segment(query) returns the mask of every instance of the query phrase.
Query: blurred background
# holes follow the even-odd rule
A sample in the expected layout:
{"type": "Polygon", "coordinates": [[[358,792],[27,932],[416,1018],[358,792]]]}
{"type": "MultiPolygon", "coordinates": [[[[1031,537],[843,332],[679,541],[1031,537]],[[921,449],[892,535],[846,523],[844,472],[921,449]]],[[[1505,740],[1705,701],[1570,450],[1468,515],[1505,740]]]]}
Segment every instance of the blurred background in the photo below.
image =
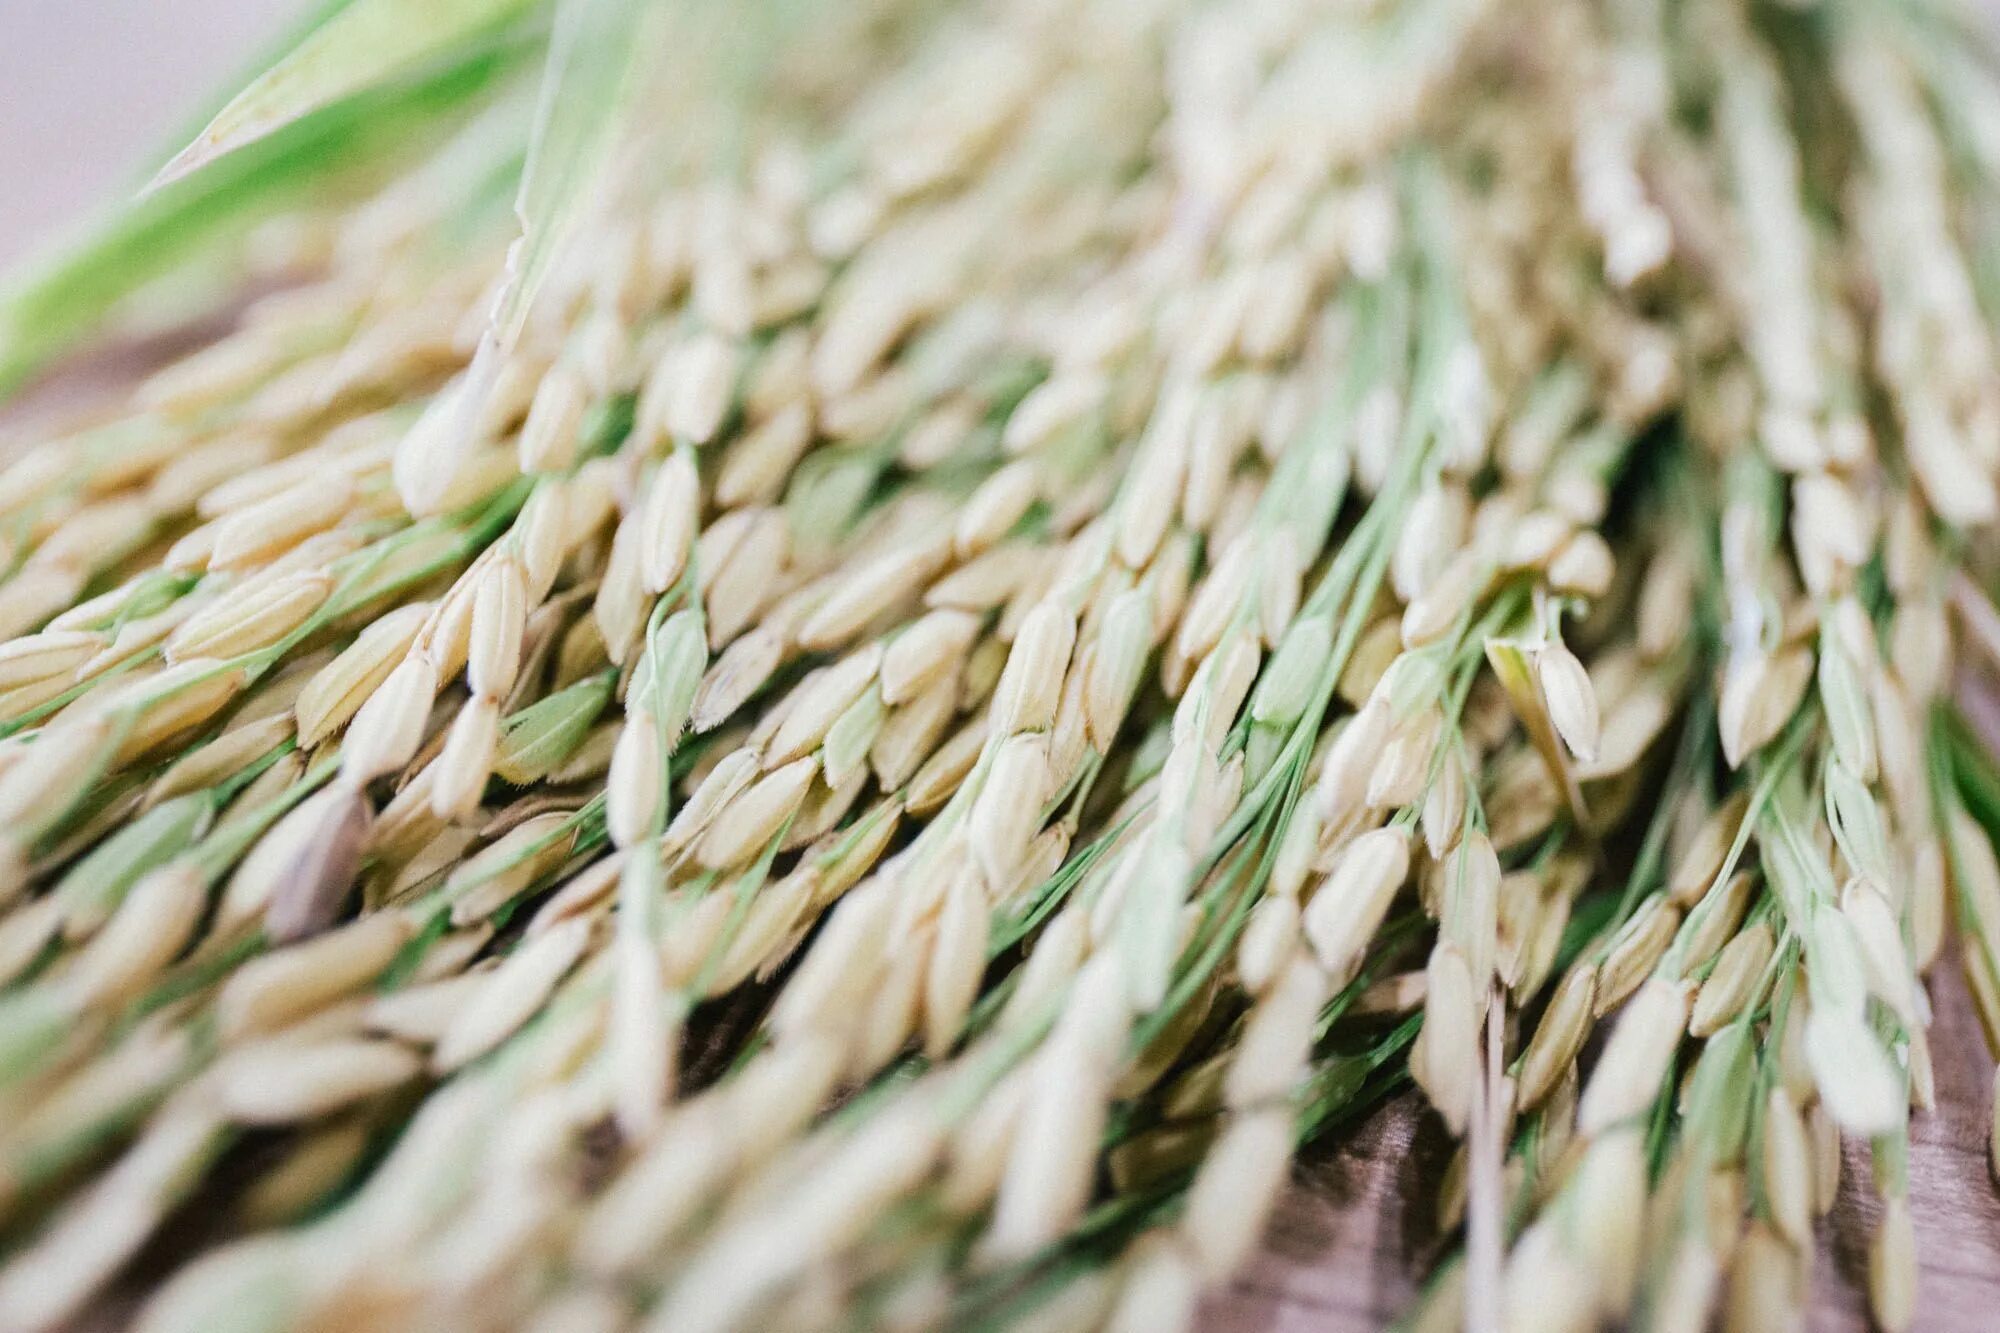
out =
{"type": "Polygon", "coordinates": [[[297,0],[0,0],[0,216],[0,271],[53,245],[97,209],[143,183],[160,161],[198,128],[201,115],[304,10],[297,0]]]}

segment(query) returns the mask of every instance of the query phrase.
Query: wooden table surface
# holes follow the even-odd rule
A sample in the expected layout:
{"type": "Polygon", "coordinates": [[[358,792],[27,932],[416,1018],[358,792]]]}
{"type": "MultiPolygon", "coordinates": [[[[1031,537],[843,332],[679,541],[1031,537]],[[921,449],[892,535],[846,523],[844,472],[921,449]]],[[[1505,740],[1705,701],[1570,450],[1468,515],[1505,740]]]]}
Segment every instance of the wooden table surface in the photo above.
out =
{"type": "MultiPolygon", "coordinates": [[[[274,31],[281,6],[254,0],[0,0],[0,181],[0,265],[40,246],[61,223],[101,201],[137,171],[200,98],[274,31]],[[96,98],[70,97],[86,72],[96,98]]],[[[1211,1333],[1347,1333],[1378,1329],[1409,1308],[1426,1271],[1441,1252],[1432,1206],[1451,1143],[1415,1095],[1404,1095],[1304,1156],[1260,1256],[1238,1280],[1205,1304],[1199,1326],[1211,1333]]],[[[1992,1066],[1955,966],[1944,966],[1930,983],[1939,1110],[1914,1121],[1910,1163],[1912,1201],[1921,1263],[1918,1328],[1929,1333],[2000,1331],[2000,1200],[1986,1162],[1992,1066]]],[[[1876,1205],[1867,1181],[1866,1152],[1851,1148],[1839,1204],[1821,1227],[1809,1325],[1816,1332],[1867,1328],[1860,1286],[1876,1205]]],[[[73,362],[49,384],[0,413],[0,424],[13,429],[63,406],[115,391],[153,351],[126,349],[73,362]]],[[[1986,709],[1994,717],[1985,734],[2000,736],[2000,709],[1986,709]]]]}
{"type": "MultiPolygon", "coordinates": [[[[1207,1302],[1201,1327],[1211,1333],[1358,1333],[1381,1328],[1408,1309],[1440,1247],[1432,1203],[1452,1146],[1439,1123],[1412,1093],[1389,1103],[1339,1140],[1306,1153],[1259,1257],[1229,1289],[1207,1302]]],[[[2000,1198],[1986,1163],[1992,1066],[1966,991],[1954,968],[1942,967],[1929,987],[1936,1012],[1932,1031],[1939,1109],[1913,1121],[1909,1170],[1921,1270],[1917,1328],[1928,1333],[1989,1333],[2000,1328],[2000,1198]]],[[[1863,1293],[1867,1243],[1878,1211],[1863,1145],[1849,1144],[1838,1204],[1820,1227],[1808,1327],[1816,1333],[1869,1328],[1863,1293]]]]}

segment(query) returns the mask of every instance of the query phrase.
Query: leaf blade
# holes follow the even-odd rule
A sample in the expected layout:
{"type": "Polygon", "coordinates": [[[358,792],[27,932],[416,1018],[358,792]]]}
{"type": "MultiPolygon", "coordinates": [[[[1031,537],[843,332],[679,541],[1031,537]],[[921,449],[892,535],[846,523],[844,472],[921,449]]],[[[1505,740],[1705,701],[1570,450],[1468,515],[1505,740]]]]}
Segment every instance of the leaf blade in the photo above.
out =
{"type": "Polygon", "coordinates": [[[122,205],[74,244],[12,275],[0,289],[0,401],[42,366],[95,329],[124,297],[248,228],[253,222],[358,168],[407,150],[425,125],[464,106],[515,68],[524,43],[498,39],[468,53],[465,59],[408,86],[374,91],[295,122],[198,174],[122,205]]]}
{"type": "Polygon", "coordinates": [[[429,513],[441,499],[459,461],[472,446],[480,414],[523,327],[537,291],[554,263],[607,153],[625,101],[638,23],[646,0],[561,0],[556,12],[528,150],[514,209],[521,229],[507,251],[503,280],[469,367],[436,400],[420,446],[398,453],[394,477],[399,494],[412,513],[429,513]]]}
{"type": "Polygon", "coordinates": [[[142,192],[142,197],[195,173],[214,162],[324,108],[448,59],[468,42],[517,16],[537,0],[435,0],[415,7],[398,0],[352,0],[316,26],[294,48],[228,102],[191,141],[164,166],[142,192]]]}

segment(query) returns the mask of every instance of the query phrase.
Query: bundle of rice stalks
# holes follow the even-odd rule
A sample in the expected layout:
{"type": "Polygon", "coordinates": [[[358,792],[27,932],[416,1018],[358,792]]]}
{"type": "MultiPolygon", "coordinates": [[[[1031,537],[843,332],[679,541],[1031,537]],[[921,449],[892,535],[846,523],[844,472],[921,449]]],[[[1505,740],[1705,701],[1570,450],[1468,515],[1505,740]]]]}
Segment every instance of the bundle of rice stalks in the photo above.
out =
{"type": "Polygon", "coordinates": [[[1868,1153],[1881,1203],[1867,1296],[1885,1330],[1917,1318],[1907,1125],[1935,1099],[1923,972],[1949,951],[2000,1041],[2000,777],[1951,709],[1959,639],[2000,658],[1985,530],[1999,512],[2000,54],[1943,5],[1430,0],[781,5],[349,0],[322,16],[119,216],[0,304],[0,380],[117,326],[205,312],[225,330],[98,411],[7,447],[0,516],[0,1329],[52,1329],[134,1301],[142,1329],[1180,1328],[1255,1250],[1297,1150],[1413,1082],[1461,1147],[1437,1200],[1456,1247],[1413,1316],[1424,1328],[1795,1327],[1845,1136],[1868,1153]]]}

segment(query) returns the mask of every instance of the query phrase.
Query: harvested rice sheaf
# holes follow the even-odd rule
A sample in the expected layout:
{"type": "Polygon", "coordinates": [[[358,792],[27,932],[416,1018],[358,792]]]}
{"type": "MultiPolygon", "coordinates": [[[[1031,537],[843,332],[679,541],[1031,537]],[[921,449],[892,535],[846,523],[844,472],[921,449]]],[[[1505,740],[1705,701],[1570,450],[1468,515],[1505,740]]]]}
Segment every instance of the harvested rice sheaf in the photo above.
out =
{"type": "Polygon", "coordinates": [[[142,1329],[1182,1329],[1256,1250],[1296,1152],[1412,1082],[1461,1147],[1435,1193],[1447,1247],[1413,1328],[1797,1327],[1847,1138],[1867,1151],[1881,1207],[1866,1266],[1867,1303],[1884,1330],[1921,1320],[1906,1133],[1935,1100],[1924,972],[1949,954],[2000,1044],[2000,773],[1952,706],[1960,670],[2000,662],[1990,526],[2000,514],[2000,47],[1952,4],[1457,0],[771,4],[486,0],[424,9],[359,0],[329,10],[127,209],[0,303],[0,384],[107,330],[203,314],[224,331],[84,417],[9,442],[0,462],[0,1331],[53,1329],[136,1307],[142,1329]]]}

